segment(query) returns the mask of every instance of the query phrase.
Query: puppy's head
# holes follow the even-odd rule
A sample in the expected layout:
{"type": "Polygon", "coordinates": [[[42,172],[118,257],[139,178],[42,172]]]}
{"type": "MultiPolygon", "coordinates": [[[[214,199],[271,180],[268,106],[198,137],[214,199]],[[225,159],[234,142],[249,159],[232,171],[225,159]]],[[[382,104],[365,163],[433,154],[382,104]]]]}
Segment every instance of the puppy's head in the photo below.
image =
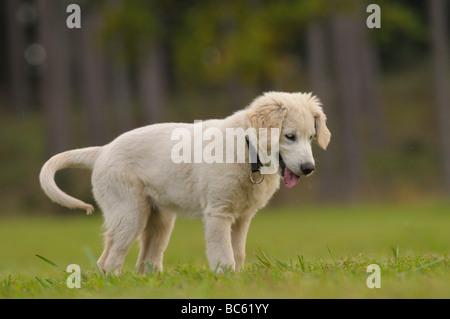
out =
{"type": "Polygon", "coordinates": [[[258,145],[263,145],[269,149],[274,145],[278,145],[279,151],[280,169],[279,171],[284,178],[285,185],[290,188],[296,185],[301,175],[309,175],[315,170],[315,163],[312,152],[311,146],[311,142],[315,139],[321,148],[326,149],[330,140],[331,134],[326,125],[326,117],[323,111],[319,99],[311,94],[299,93],[268,92],[254,100],[248,109],[248,115],[251,126],[256,129],[257,135],[260,128],[264,128],[268,129],[268,134],[258,136],[258,145]],[[277,128],[278,135],[270,134],[270,129],[277,128]]]}

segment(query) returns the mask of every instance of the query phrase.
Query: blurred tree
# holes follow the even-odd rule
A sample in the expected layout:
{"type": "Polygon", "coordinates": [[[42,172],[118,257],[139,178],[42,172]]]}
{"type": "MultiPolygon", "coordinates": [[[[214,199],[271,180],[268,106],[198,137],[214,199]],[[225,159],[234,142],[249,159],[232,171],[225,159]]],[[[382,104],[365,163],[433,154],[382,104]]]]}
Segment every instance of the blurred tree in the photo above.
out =
{"type": "MultiPolygon", "coordinates": [[[[133,120],[132,103],[132,94],[129,63],[126,58],[125,40],[119,37],[114,37],[110,42],[105,44],[111,77],[111,92],[113,103],[115,107],[115,111],[116,133],[122,133],[134,128],[135,124],[133,120]]],[[[120,9],[122,5],[122,0],[114,0],[112,6],[120,9]]]]}
{"type": "MultiPolygon", "coordinates": [[[[27,42],[25,28],[26,20],[19,21],[19,10],[25,11],[25,3],[20,0],[7,0],[6,2],[8,35],[7,37],[9,41],[8,45],[9,49],[9,71],[12,102],[16,111],[19,112],[23,112],[29,110],[31,101],[31,87],[28,75],[28,66],[25,60],[25,51],[27,42]]],[[[23,14],[22,15],[25,19],[27,17],[23,14]]]]}
{"type": "Polygon", "coordinates": [[[139,69],[138,84],[139,99],[143,108],[145,121],[145,124],[151,124],[163,121],[163,116],[164,110],[167,106],[168,85],[167,78],[167,65],[166,54],[163,45],[160,43],[154,43],[143,54],[139,69]]]}
{"type": "Polygon", "coordinates": [[[339,111],[337,115],[340,122],[342,148],[339,160],[340,172],[345,175],[340,178],[346,177],[345,182],[341,187],[346,197],[354,195],[354,192],[360,188],[363,176],[363,166],[361,132],[359,127],[361,115],[360,104],[362,100],[361,96],[362,90],[361,86],[359,56],[358,48],[361,44],[361,39],[359,36],[359,27],[353,14],[339,10],[332,17],[332,25],[333,61],[335,66],[336,80],[336,86],[338,94],[338,105],[339,111]]]}
{"type": "Polygon", "coordinates": [[[335,199],[336,191],[339,188],[336,182],[340,179],[336,175],[337,170],[334,164],[338,154],[335,154],[339,148],[337,147],[339,139],[335,137],[339,135],[337,132],[337,127],[334,122],[335,117],[334,114],[335,111],[333,103],[331,80],[332,74],[330,71],[330,49],[328,43],[329,42],[328,25],[322,21],[318,20],[309,23],[307,31],[307,46],[308,50],[307,55],[309,80],[313,91],[320,99],[327,116],[327,125],[333,133],[333,140],[327,150],[326,156],[320,156],[319,193],[319,197],[323,200],[327,201],[335,199]]]}
{"type": "MultiPolygon", "coordinates": [[[[380,83],[380,69],[378,53],[370,39],[368,33],[367,28],[360,28],[360,42],[357,47],[360,60],[361,102],[361,106],[365,114],[365,122],[367,125],[369,138],[371,142],[371,149],[375,152],[379,152],[386,148],[386,139],[387,131],[381,95],[379,87],[380,83]]],[[[359,25],[365,25],[360,16],[359,25]]]]}
{"type": "Polygon", "coordinates": [[[97,145],[102,145],[109,141],[111,137],[108,112],[108,93],[106,75],[106,65],[105,56],[102,51],[100,44],[98,31],[101,25],[101,17],[96,7],[83,10],[83,14],[82,21],[83,25],[80,31],[81,40],[78,61],[81,68],[81,100],[87,114],[87,123],[86,127],[89,134],[90,144],[97,145]]]}
{"type": "MultiPolygon", "coordinates": [[[[135,124],[133,118],[132,103],[132,93],[130,79],[129,69],[127,65],[124,61],[110,61],[109,65],[110,67],[109,73],[110,73],[112,103],[114,104],[115,110],[115,114],[116,134],[125,132],[135,127],[135,124]]],[[[116,49],[122,46],[122,42],[116,42],[115,46],[111,46],[111,49],[116,49]]]]}
{"type": "Polygon", "coordinates": [[[41,103],[44,111],[46,135],[46,140],[48,144],[48,153],[53,154],[67,150],[69,147],[69,115],[71,100],[70,64],[68,62],[68,32],[66,26],[65,15],[60,12],[65,12],[67,4],[65,0],[56,2],[48,0],[38,0],[39,24],[39,37],[46,54],[44,63],[41,65],[42,69],[40,83],[40,91],[41,103]]]}
{"type": "Polygon", "coordinates": [[[446,191],[450,194],[450,113],[449,94],[448,63],[448,36],[447,32],[448,28],[448,14],[447,7],[448,3],[444,0],[429,0],[429,18],[431,25],[431,44],[433,63],[434,87],[437,117],[440,135],[443,172],[443,178],[446,191]]]}
{"type": "Polygon", "coordinates": [[[428,35],[425,26],[426,20],[425,13],[426,1],[396,0],[398,1],[384,0],[378,0],[376,3],[380,5],[382,26],[380,29],[372,29],[371,36],[375,41],[376,48],[382,63],[385,70],[398,70],[413,63],[417,63],[417,58],[425,53],[428,35]]]}
{"type": "Polygon", "coordinates": [[[346,179],[346,183],[341,189],[344,197],[350,198],[361,188],[365,175],[364,153],[369,152],[379,152],[386,148],[386,124],[379,90],[380,74],[377,52],[369,37],[365,20],[365,2],[353,1],[335,1],[331,19],[332,61],[334,66],[336,97],[336,112],[329,114],[338,120],[337,127],[333,128],[338,134],[341,150],[340,154],[334,154],[341,172],[346,179]],[[362,139],[368,137],[370,143],[363,143],[368,147],[363,147],[362,139]]]}
{"type": "Polygon", "coordinates": [[[169,83],[169,44],[173,29],[176,25],[176,17],[182,9],[183,5],[177,7],[175,1],[163,1],[157,0],[149,2],[144,2],[133,0],[126,1],[116,1],[114,6],[103,5],[103,11],[105,18],[105,23],[102,29],[103,42],[108,46],[120,44],[121,49],[110,54],[115,60],[124,60],[134,66],[134,73],[136,80],[138,101],[142,109],[144,124],[149,124],[163,121],[164,111],[168,103],[169,83]]]}

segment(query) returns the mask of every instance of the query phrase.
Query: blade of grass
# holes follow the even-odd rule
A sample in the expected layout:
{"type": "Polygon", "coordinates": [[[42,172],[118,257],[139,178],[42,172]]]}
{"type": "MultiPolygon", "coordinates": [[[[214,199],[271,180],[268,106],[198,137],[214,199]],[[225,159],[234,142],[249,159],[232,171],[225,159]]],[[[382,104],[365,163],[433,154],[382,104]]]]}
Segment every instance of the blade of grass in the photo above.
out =
{"type": "Polygon", "coordinates": [[[43,288],[48,288],[48,287],[40,278],[36,276],[35,278],[38,282],[43,288]]]}
{"type": "Polygon", "coordinates": [[[325,244],[330,255],[336,267],[338,266],[338,265],[331,251],[331,250],[327,244],[326,242],[325,244]]]}
{"type": "Polygon", "coordinates": [[[392,252],[393,252],[394,257],[398,259],[399,257],[399,247],[398,244],[396,248],[395,248],[392,246],[390,247],[392,252]]]}
{"type": "Polygon", "coordinates": [[[92,251],[89,247],[84,247],[83,251],[88,259],[90,264],[97,270],[99,274],[103,274],[102,273],[98,267],[96,259],[92,251]]]}
{"type": "Polygon", "coordinates": [[[416,270],[421,270],[437,263],[439,263],[443,261],[441,260],[437,260],[435,261],[434,261],[430,263],[424,265],[414,269],[414,270],[418,271],[416,270]]]}
{"type": "Polygon", "coordinates": [[[218,270],[220,266],[220,262],[219,260],[214,270],[214,274],[218,274],[218,270]]]}
{"type": "Polygon", "coordinates": [[[297,255],[300,266],[303,272],[306,272],[304,261],[303,259],[304,259],[303,255],[299,256],[301,255],[297,255]]]}
{"type": "Polygon", "coordinates": [[[269,261],[267,257],[264,253],[260,247],[258,247],[258,250],[260,255],[256,254],[257,259],[258,259],[263,266],[265,266],[265,268],[269,269],[269,270],[273,268],[273,266],[271,262],[269,261]]]}
{"type": "Polygon", "coordinates": [[[275,263],[282,272],[284,270],[289,271],[290,269],[289,265],[279,260],[275,260],[275,263]]]}
{"type": "Polygon", "coordinates": [[[37,254],[35,254],[36,256],[37,257],[44,261],[45,262],[56,268],[57,268],[65,273],[67,273],[66,270],[61,267],[55,263],[44,257],[37,254]]]}
{"type": "Polygon", "coordinates": [[[45,279],[45,281],[52,285],[56,284],[55,283],[55,282],[49,279],[45,279]]]}

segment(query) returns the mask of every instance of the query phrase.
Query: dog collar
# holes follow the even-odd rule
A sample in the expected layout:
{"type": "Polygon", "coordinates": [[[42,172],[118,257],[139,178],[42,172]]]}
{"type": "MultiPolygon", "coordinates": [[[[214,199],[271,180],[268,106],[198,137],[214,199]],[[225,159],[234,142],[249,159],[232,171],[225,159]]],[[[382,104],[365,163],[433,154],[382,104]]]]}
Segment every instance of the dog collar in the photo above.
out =
{"type": "Polygon", "coordinates": [[[259,157],[258,153],[253,145],[246,136],[246,141],[248,146],[249,152],[249,158],[251,165],[250,180],[255,184],[259,184],[264,180],[264,176],[261,172],[261,168],[262,164],[259,158],[259,157]],[[258,172],[262,175],[260,180],[254,180],[253,175],[258,172]],[[255,159],[256,156],[256,161],[255,159]]]}

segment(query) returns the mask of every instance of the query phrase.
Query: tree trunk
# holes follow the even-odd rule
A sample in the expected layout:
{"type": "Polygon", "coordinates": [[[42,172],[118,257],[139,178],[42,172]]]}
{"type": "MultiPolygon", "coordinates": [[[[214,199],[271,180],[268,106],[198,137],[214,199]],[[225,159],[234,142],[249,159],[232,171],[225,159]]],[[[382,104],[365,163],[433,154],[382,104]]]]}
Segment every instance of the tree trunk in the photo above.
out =
{"type": "Polygon", "coordinates": [[[447,60],[448,56],[447,13],[446,6],[448,3],[444,0],[429,0],[429,17],[431,24],[431,44],[433,64],[434,87],[438,126],[439,128],[442,156],[443,176],[446,192],[450,194],[450,110],[448,88],[449,90],[448,71],[448,67],[447,60]]]}
{"type": "MultiPolygon", "coordinates": [[[[369,136],[371,143],[371,148],[377,152],[382,151],[386,145],[387,135],[384,115],[383,106],[380,97],[379,86],[379,62],[377,53],[370,42],[364,29],[360,29],[359,35],[360,65],[362,92],[362,98],[361,105],[365,111],[366,115],[366,122],[369,129],[369,136]]],[[[364,23],[363,19],[360,19],[362,26],[364,23]]]]}
{"type": "Polygon", "coordinates": [[[108,125],[107,90],[106,84],[105,63],[96,37],[100,26],[100,15],[96,12],[83,12],[83,24],[81,30],[81,54],[80,58],[82,72],[81,77],[82,81],[81,86],[81,90],[82,104],[86,110],[88,119],[87,123],[89,134],[90,143],[96,145],[104,145],[111,137],[108,125]]]}
{"type": "Polygon", "coordinates": [[[234,74],[230,75],[226,82],[224,86],[224,90],[226,93],[227,109],[224,111],[228,114],[235,112],[240,109],[248,103],[248,97],[245,91],[245,86],[242,82],[240,76],[234,72],[234,74]]]}
{"type": "Polygon", "coordinates": [[[164,50],[161,44],[153,44],[143,59],[140,65],[138,82],[139,88],[139,97],[144,113],[144,117],[147,125],[163,121],[164,111],[167,101],[167,91],[168,87],[167,82],[167,63],[164,50]]]}
{"type": "Polygon", "coordinates": [[[26,40],[24,27],[17,18],[19,8],[22,2],[19,0],[6,0],[7,18],[7,32],[9,50],[9,66],[10,74],[11,96],[11,100],[14,105],[15,112],[24,112],[29,110],[31,101],[31,87],[27,72],[27,64],[24,58],[24,55],[26,47],[26,40]]]}
{"type": "Polygon", "coordinates": [[[359,43],[357,34],[359,26],[355,24],[354,17],[349,14],[337,12],[332,21],[332,31],[335,70],[339,103],[339,116],[340,126],[342,133],[341,137],[342,143],[342,152],[340,160],[338,164],[340,171],[346,176],[343,180],[342,189],[346,198],[350,199],[355,193],[360,188],[363,176],[363,165],[360,132],[359,127],[361,95],[362,90],[361,83],[358,50],[359,43]]]}
{"type": "Polygon", "coordinates": [[[39,34],[41,42],[46,51],[46,59],[42,66],[42,74],[40,91],[40,95],[45,117],[46,139],[49,143],[48,150],[51,155],[69,149],[70,84],[68,50],[67,31],[64,12],[65,12],[64,2],[57,2],[46,0],[38,0],[39,18],[39,34]]]}
{"type": "MultiPolygon", "coordinates": [[[[327,126],[335,137],[337,128],[334,124],[334,118],[331,94],[329,82],[330,76],[328,59],[329,59],[327,43],[327,34],[324,24],[319,22],[313,22],[308,26],[307,35],[308,61],[308,67],[309,79],[312,87],[313,93],[319,97],[323,105],[324,111],[327,116],[327,126]]],[[[335,175],[338,170],[335,169],[333,164],[337,156],[338,144],[338,139],[333,139],[326,151],[326,154],[319,154],[319,198],[324,201],[329,201],[335,198],[338,187],[336,182],[340,177],[335,175]]]]}
{"type": "Polygon", "coordinates": [[[133,128],[133,118],[131,93],[130,80],[127,66],[122,62],[115,62],[113,61],[110,69],[111,75],[111,82],[112,94],[114,102],[116,123],[116,129],[118,133],[122,133],[127,131],[133,128]]]}
{"type": "MultiPolygon", "coordinates": [[[[116,130],[118,134],[128,131],[134,127],[132,107],[132,96],[129,70],[128,63],[128,58],[125,53],[126,49],[124,43],[124,39],[120,36],[116,38],[113,38],[109,50],[114,54],[111,54],[110,74],[111,80],[111,94],[113,98],[113,103],[115,108],[116,130]]],[[[115,10],[119,11],[123,9],[123,0],[113,0],[111,5],[115,10]]]]}

